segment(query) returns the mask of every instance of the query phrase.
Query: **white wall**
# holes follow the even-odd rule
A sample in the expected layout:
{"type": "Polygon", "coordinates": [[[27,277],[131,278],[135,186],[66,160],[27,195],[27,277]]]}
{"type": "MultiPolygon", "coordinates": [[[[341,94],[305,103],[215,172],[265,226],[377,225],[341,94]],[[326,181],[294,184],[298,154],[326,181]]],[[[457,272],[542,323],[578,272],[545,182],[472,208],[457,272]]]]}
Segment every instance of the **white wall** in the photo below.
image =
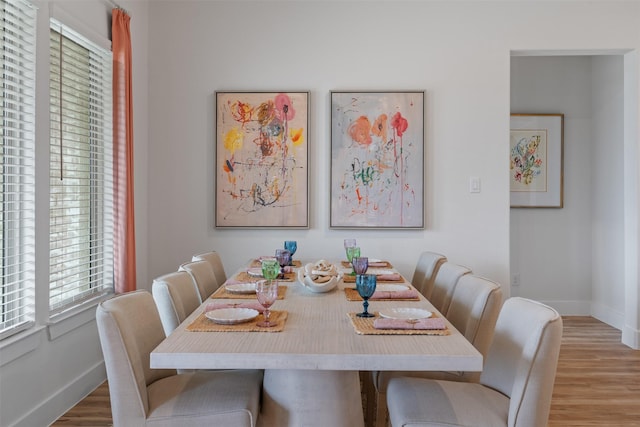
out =
{"type": "Polygon", "coordinates": [[[624,64],[622,56],[601,56],[592,58],[592,162],[591,166],[593,173],[591,178],[592,192],[592,308],[591,313],[596,317],[620,329],[623,329],[625,308],[624,243],[624,200],[623,196],[624,178],[624,64]]]}
{"type": "MultiPolygon", "coordinates": [[[[95,322],[95,306],[51,324],[48,317],[48,259],[49,243],[48,239],[49,129],[49,62],[48,58],[49,20],[50,13],[63,19],[66,24],[92,38],[110,39],[110,24],[111,4],[105,0],[59,1],[35,0],[38,7],[37,48],[36,125],[36,288],[36,327],[0,342],[0,426],[24,426],[28,427],[49,425],[105,380],[106,374],[95,322]]],[[[146,277],[146,203],[147,91],[146,87],[147,3],[135,2],[118,2],[127,9],[132,17],[132,42],[135,56],[134,63],[134,114],[136,121],[134,136],[136,143],[136,192],[138,197],[137,240],[141,252],[137,258],[143,262],[138,272],[140,277],[146,277]]]]}
{"type": "Polygon", "coordinates": [[[511,64],[511,111],[515,113],[564,113],[564,207],[560,209],[511,209],[511,276],[519,275],[520,285],[512,287],[512,295],[519,295],[544,301],[559,309],[565,314],[595,315],[621,328],[624,307],[623,230],[622,170],[623,148],[623,56],[596,56],[513,57],[511,64]]]}
{"type": "MultiPolygon", "coordinates": [[[[154,1],[150,6],[149,140],[149,279],[173,270],[197,251],[218,248],[228,270],[233,271],[252,256],[269,253],[286,238],[298,239],[301,258],[340,257],[343,237],[357,237],[370,256],[388,257],[406,274],[410,274],[420,250],[436,250],[507,286],[509,282],[509,221],[508,156],[510,50],[547,49],[612,49],[640,47],[639,3],[513,2],[264,2],[250,1],[180,2],[154,1]],[[329,230],[328,225],[329,117],[329,90],[426,89],[426,230],[420,231],[329,230]],[[223,230],[214,228],[214,91],[233,90],[311,90],[310,168],[311,229],[307,230],[223,230]],[[468,193],[468,177],[481,177],[481,194],[468,193]]],[[[585,258],[576,254],[571,262],[575,270],[585,258]]],[[[577,298],[578,302],[591,299],[588,287],[577,298]]],[[[567,299],[575,296],[562,294],[549,299],[567,299]]],[[[591,113],[587,110],[575,120],[582,121],[591,113]]],[[[578,129],[587,134],[584,121],[578,129]]],[[[590,272],[579,276],[588,280],[590,272]]]]}

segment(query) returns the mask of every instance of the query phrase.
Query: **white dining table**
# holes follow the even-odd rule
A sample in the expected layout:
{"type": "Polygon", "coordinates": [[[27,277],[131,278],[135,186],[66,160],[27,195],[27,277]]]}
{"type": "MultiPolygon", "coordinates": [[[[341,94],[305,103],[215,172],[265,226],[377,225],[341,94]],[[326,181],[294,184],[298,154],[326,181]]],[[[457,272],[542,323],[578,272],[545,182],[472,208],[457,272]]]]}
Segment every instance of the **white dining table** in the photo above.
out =
{"type": "MultiPolygon", "coordinates": [[[[422,335],[358,335],[347,313],[362,312],[362,301],[347,301],[344,289],[356,285],[341,281],[335,290],[325,293],[312,293],[300,283],[281,281],[280,286],[287,286],[285,297],[274,304],[271,310],[284,310],[289,313],[282,332],[193,332],[185,330],[203,311],[206,305],[214,300],[207,300],[152,352],[150,358],[150,368],[201,369],[264,369],[263,400],[258,425],[264,426],[357,427],[364,425],[360,390],[359,371],[481,371],[483,362],[481,354],[448,322],[449,335],[442,336],[422,335]]],[[[419,301],[370,301],[369,311],[401,307],[423,308],[441,316],[425,298],[421,296],[419,301]]],[[[218,302],[242,302],[247,300],[216,300],[218,302]]]]}

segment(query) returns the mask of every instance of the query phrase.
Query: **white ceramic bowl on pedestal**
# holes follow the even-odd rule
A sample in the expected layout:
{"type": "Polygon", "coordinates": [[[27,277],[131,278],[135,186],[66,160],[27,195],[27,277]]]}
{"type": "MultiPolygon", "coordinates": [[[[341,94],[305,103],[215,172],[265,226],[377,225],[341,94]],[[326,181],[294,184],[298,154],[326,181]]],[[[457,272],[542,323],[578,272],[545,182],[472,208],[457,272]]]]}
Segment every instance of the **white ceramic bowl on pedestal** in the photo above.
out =
{"type": "Polygon", "coordinates": [[[324,260],[321,260],[315,263],[308,263],[302,268],[298,269],[298,281],[306,288],[312,292],[317,293],[324,293],[333,290],[337,285],[341,278],[341,275],[335,265],[333,265],[324,260]]]}

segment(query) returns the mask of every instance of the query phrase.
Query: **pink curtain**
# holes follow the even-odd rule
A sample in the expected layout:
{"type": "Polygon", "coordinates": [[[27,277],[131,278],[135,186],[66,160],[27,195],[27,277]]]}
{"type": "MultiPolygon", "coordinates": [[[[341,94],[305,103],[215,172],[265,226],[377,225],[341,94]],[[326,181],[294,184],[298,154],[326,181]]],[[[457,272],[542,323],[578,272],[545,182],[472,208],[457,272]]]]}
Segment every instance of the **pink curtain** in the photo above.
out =
{"type": "Polygon", "coordinates": [[[123,10],[118,8],[112,10],[112,41],[113,63],[113,122],[114,130],[113,134],[114,152],[114,212],[115,216],[114,245],[114,275],[115,293],[121,293],[136,290],[136,266],[133,181],[133,112],[132,89],[132,62],[130,28],[130,16],[123,10]]]}

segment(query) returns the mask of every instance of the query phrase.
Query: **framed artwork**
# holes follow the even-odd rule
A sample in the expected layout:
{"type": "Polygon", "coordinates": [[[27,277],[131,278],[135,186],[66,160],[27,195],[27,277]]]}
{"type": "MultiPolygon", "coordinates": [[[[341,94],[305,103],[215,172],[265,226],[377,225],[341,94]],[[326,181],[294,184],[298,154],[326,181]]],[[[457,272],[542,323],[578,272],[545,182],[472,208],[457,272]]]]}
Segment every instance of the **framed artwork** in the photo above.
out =
{"type": "Polygon", "coordinates": [[[510,122],[510,195],[511,207],[518,208],[563,208],[563,114],[512,114],[510,122]]]}
{"type": "Polygon", "coordinates": [[[331,139],[330,228],[424,228],[424,91],[388,92],[353,92],[331,91],[331,139]]]}
{"type": "Polygon", "coordinates": [[[269,227],[308,228],[308,141],[309,119],[309,92],[229,92],[217,91],[216,96],[216,200],[215,217],[216,227],[245,227],[258,228],[269,227]]]}

